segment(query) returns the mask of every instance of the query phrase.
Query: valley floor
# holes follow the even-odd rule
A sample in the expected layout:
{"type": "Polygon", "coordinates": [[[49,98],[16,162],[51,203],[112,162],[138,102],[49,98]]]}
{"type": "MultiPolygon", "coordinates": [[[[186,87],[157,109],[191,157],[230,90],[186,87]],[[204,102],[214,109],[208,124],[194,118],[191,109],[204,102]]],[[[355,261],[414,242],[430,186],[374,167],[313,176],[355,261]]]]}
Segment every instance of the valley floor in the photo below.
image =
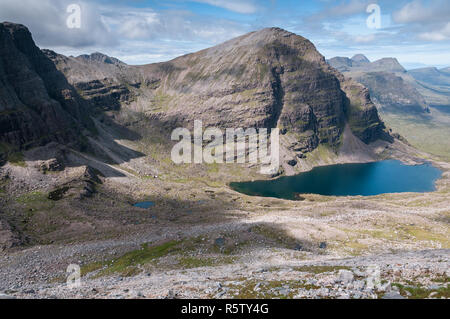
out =
{"type": "Polygon", "coordinates": [[[444,160],[450,161],[450,141],[448,137],[450,134],[450,118],[449,107],[443,107],[439,108],[431,107],[431,114],[381,113],[383,119],[389,127],[394,127],[398,133],[406,137],[413,146],[424,151],[439,157],[444,160]]]}
{"type": "MultiPolygon", "coordinates": [[[[256,168],[233,165],[175,166],[168,158],[167,147],[153,133],[137,142],[113,139],[106,129],[96,138],[101,142],[92,141],[110,160],[101,159],[91,154],[83,154],[59,145],[52,145],[28,151],[0,168],[0,297],[39,298],[391,298],[449,298],[450,212],[450,163],[436,160],[399,142],[389,146],[382,144],[372,146],[385,158],[397,158],[413,165],[425,158],[444,171],[435,192],[390,194],[368,197],[339,197],[304,195],[304,201],[294,201],[246,196],[229,189],[227,182],[255,179],[256,168]],[[71,263],[81,267],[81,288],[67,287],[67,268],[71,263]],[[153,201],[156,205],[146,210],[134,206],[138,201],[153,201]]],[[[307,159],[305,168],[345,161],[362,161],[346,157],[334,159],[321,148],[307,159]]],[[[355,149],[347,150],[353,154],[362,146],[350,143],[355,149]]]]}
{"type": "MultiPolygon", "coordinates": [[[[241,195],[222,185],[208,185],[201,181],[164,181],[159,178],[141,178],[123,171],[123,177],[105,177],[92,198],[50,201],[38,191],[27,188],[31,169],[7,164],[3,170],[8,172],[10,185],[19,185],[28,191],[14,199],[2,198],[2,202],[26,225],[18,233],[29,248],[13,249],[2,253],[0,260],[0,291],[9,296],[24,298],[300,298],[400,298],[450,297],[448,285],[450,243],[449,220],[450,165],[444,162],[435,162],[444,172],[436,192],[420,194],[393,194],[368,197],[329,197],[307,194],[304,201],[290,201],[241,195]],[[66,283],[68,264],[81,265],[81,288],[69,288],[66,283]],[[156,207],[145,210],[131,206],[138,198],[156,201],[156,207]]],[[[56,179],[73,178],[80,168],[66,168],[65,172],[41,175],[41,188],[46,189],[56,179]]]]}

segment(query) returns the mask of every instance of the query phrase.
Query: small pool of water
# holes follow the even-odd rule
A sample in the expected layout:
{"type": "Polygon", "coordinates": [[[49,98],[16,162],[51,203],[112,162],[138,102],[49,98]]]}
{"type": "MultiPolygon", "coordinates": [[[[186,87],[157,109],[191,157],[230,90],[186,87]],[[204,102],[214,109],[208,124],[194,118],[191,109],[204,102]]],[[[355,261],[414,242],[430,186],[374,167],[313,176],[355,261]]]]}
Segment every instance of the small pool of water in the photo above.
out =
{"type": "Polygon", "coordinates": [[[149,201],[143,201],[145,202],[140,202],[135,204],[134,207],[136,207],[146,209],[150,208],[156,205],[154,204],[156,203],[149,201]]]}
{"type": "Polygon", "coordinates": [[[388,193],[417,192],[430,192],[435,190],[435,181],[441,177],[442,172],[430,164],[411,166],[406,165],[399,161],[392,160],[378,162],[336,165],[317,167],[310,171],[295,176],[283,177],[273,180],[231,183],[230,187],[239,192],[253,196],[272,197],[293,200],[298,199],[298,194],[317,194],[329,196],[370,196],[388,193]]]}

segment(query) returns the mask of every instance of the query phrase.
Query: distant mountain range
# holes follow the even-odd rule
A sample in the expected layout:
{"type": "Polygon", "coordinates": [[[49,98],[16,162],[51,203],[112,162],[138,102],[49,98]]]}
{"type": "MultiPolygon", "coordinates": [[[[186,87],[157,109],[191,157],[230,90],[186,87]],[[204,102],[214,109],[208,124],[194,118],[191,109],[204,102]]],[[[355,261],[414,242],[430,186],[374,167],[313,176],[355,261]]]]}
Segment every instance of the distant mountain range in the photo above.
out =
{"type": "Polygon", "coordinates": [[[411,70],[407,71],[417,82],[417,90],[423,95],[426,100],[430,105],[439,106],[450,106],[450,67],[439,69],[431,67],[427,68],[423,68],[411,70]]]}
{"type": "Polygon", "coordinates": [[[341,72],[347,77],[350,77],[367,87],[370,91],[372,99],[379,109],[384,111],[405,112],[419,112],[417,113],[429,112],[429,106],[450,106],[450,77],[449,68],[439,70],[435,68],[424,68],[407,71],[395,58],[385,58],[372,62],[368,58],[361,54],[357,54],[353,58],[341,57],[337,57],[327,60],[329,64],[341,72]]]}

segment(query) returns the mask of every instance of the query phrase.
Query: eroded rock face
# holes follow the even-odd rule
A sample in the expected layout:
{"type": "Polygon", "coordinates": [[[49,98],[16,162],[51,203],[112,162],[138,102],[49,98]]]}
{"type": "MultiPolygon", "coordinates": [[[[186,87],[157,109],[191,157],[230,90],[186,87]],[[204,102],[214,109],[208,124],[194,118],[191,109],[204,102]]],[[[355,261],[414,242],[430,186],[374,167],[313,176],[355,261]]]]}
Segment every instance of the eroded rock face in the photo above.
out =
{"type": "Polygon", "coordinates": [[[168,62],[141,66],[129,66],[105,56],[69,58],[57,55],[52,57],[58,68],[65,73],[71,84],[81,90],[83,95],[99,104],[108,104],[138,112],[167,124],[168,129],[180,126],[191,127],[195,119],[203,121],[204,125],[225,128],[249,127],[266,128],[280,127],[283,134],[293,134],[299,143],[291,146],[303,152],[311,152],[322,142],[334,147],[339,146],[345,125],[349,123],[355,134],[366,143],[388,137],[384,125],[379,118],[377,111],[364,88],[347,79],[327,64],[324,58],[307,39],[277,28],[269,28],[236,38],[215,47],[181,57],[168,62]]]}
{"type": "Polygon", "coordinates": [[[45,173],[50,172],[54,172],[63,171],[64,169],[64,164],[60,158],[53,158],[48,160],[39,162],[37,165],[38,170],[45,174],[45,173]]]}
{"type": "Polygon", "coordinates": [[[20,149],[26,147],[44,145],[51,141],[55,141],[65,143],[77,141],[83,128],[92,125],[88,115],[88,106],[78,95],[71,85],[67,81],[65,77],[34,43],[30,33],[25,26],[9,23],[0,23],[0,143],[10,148],[20,149]]]}
{"type": "Polygon", "coordinates": [[[349,80],[342,80],[342,87],[348,97],[345,102],[345,105],[348,122],[353,134],[366,144],[381,139],[386,141],[393,142],[393,138],[387,130],[384,124],[380,119],[377,109],[370,99],[370,95],[369,90],[360,84],[349,80]]]}
{"type": "Polygon", "coordinates": [[[48,198],[52,200],[57,201],[67,197],[71,196],[78,199],[88,198],[93,196],[96,192],[96,186],[103,183],[101,179],[101,173],[93,168],[89,166],[83,168],[81,175],[64,184],[53,190],[48,194],[48,198]]]}

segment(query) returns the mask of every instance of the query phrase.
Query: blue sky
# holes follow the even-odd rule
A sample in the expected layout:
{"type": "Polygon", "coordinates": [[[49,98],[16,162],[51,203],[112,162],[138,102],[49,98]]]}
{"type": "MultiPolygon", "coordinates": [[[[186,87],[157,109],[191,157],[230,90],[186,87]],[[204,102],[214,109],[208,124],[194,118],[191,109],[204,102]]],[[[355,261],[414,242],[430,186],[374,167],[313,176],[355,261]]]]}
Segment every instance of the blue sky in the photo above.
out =
{"type": "Polygon", "coordinates": [[[100,0],[88,1],[66,0],[0,0],[0,20],[22,23],[29,27],[38,45],[43,48],[49,48],[66,55],[76,55],[98,51],[111,55],[131,64],[142,64],[169,60],[183,54],[209,47],[234,37],[262,28],[276,26],[301,35],[311,40],[326,58],[337,56],[350,56],[361,52],[373,60],[384,57],[396,57],[408,68],[433,65],[441,67],[450,65],[450,0],[401,0],[397,1],[383,0],[318,0],[314,1],[298,0],[129,0],[100,0]],[[81,6],[81,29],[67,29],[66,22],[69,15],[66,11],[68,5],[73,3],[81,6]],[[381,27],[377,29],[369,28],[366,22],[371,13],[365,12],[369,4],[378,4],[381,15],[381,27]]]}

